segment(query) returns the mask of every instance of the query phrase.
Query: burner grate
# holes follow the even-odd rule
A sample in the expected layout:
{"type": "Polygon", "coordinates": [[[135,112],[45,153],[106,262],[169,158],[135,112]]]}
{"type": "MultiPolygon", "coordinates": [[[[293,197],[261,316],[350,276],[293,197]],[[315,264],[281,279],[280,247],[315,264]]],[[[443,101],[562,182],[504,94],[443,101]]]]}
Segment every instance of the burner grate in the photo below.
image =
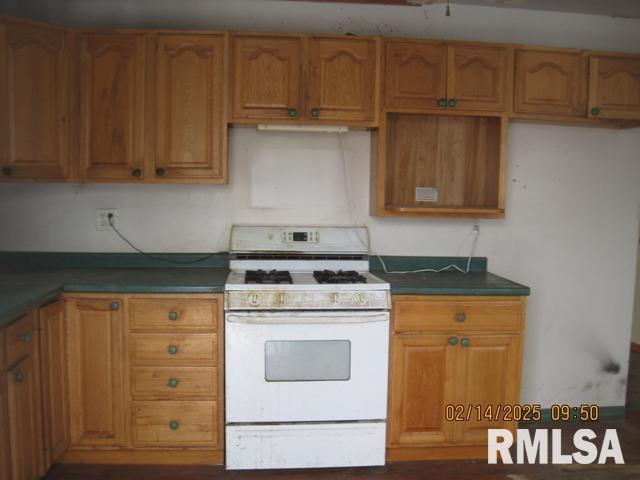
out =
{"type": "Polygon", "coordinates": [[[346,271],[340,270],[336,272],[329,270],[324,270],[322,271],[314,271],[313,274],[317,282],[323,284],[338,284],[361,283],[367,283],[367,278],[355,271],[346,271]]]}
{"type": "Polygon", "coordinates": [[[289,271],[281,271],[275,270],[267,271],[259,269],[260,270],[248,270],[245,274],[245,284],[280,284],[285,283],[292,284],[293,282],[291,275],[289,271]]]}

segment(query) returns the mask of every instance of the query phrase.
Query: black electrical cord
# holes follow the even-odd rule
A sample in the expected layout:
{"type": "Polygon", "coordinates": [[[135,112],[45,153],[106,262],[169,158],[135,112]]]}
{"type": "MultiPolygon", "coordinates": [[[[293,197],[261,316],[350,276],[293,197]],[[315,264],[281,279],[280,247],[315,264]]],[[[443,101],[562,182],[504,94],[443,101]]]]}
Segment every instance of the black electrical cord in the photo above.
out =
{"type": "Polygon", "coordinates": [[[155,260],[168,262],[171,263],[185,265],[198,263],[206,260],[216,255],[221,254],[226,252],[215,252],[199,258],[192,260],[183,261],[175,259],[159,256],[145,252],[136,246],[129,240],[117,229],[113,220],[113,214],[109,213],[108,216],[108,220],[109,224],[115,233],[126,243],[133,249],[137,252],[147,257],[155,260]]]}

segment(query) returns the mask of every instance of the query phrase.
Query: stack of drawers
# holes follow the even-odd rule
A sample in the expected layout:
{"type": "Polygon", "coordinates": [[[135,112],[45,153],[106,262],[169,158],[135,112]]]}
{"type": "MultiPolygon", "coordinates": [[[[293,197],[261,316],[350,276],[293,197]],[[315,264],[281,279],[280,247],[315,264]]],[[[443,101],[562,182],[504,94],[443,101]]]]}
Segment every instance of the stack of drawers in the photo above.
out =
{"type": "Polygon", "coordinates": [[[129,298],[129,319],[130,387],[132,415],[131,435],[133,447],[156,447],[161,448],[182,447],[199,447],[219,450],[222,446],[222,349],[222,307],[219,295],[201,295],[153,296],[136,295],[129,298]]]}
{"type": "Polygon", "coordinates": [[[0,479],[6,475],[7,463],[11,464],[8,478],[16,480],[38,478],[44,474],[42,452],[44,451],[43,444],[41,400],[37,321],[35,313],[29,313],[4,328],[4,358],[0,347],[0,382],[4,381],[4,385],[0,386],[0,421],[6,420],[6,425],[0,422],[0,479]],[[8,435],[9,449],[5,448],[8,435]],[[9,457],[9,462],[3,457],[9,457]]]}

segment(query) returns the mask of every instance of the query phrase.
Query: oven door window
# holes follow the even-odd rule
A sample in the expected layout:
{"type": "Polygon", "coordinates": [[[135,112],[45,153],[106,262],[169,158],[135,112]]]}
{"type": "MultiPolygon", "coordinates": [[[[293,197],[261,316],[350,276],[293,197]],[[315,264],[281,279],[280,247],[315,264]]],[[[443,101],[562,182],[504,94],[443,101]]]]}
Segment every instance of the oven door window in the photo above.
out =
{"type": "Polygon", "coordinates": [[[347,340],[294,340],[290,341],[265,341],[265,381],[270,382],[319,381],[349,381],[351,374],[351,342],[347,340]]]}

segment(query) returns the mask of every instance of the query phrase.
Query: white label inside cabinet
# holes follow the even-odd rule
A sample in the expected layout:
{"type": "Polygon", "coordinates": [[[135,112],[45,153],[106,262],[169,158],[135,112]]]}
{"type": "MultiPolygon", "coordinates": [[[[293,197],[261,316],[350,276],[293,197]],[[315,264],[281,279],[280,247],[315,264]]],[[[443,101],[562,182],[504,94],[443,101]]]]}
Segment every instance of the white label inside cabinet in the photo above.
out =
{"type": "Polygon", "coordinates": [[[437,202],[438,192],[436,188],[432,187],[416,187],[415,197],[415,201],[420,202],[437,202]]]}

